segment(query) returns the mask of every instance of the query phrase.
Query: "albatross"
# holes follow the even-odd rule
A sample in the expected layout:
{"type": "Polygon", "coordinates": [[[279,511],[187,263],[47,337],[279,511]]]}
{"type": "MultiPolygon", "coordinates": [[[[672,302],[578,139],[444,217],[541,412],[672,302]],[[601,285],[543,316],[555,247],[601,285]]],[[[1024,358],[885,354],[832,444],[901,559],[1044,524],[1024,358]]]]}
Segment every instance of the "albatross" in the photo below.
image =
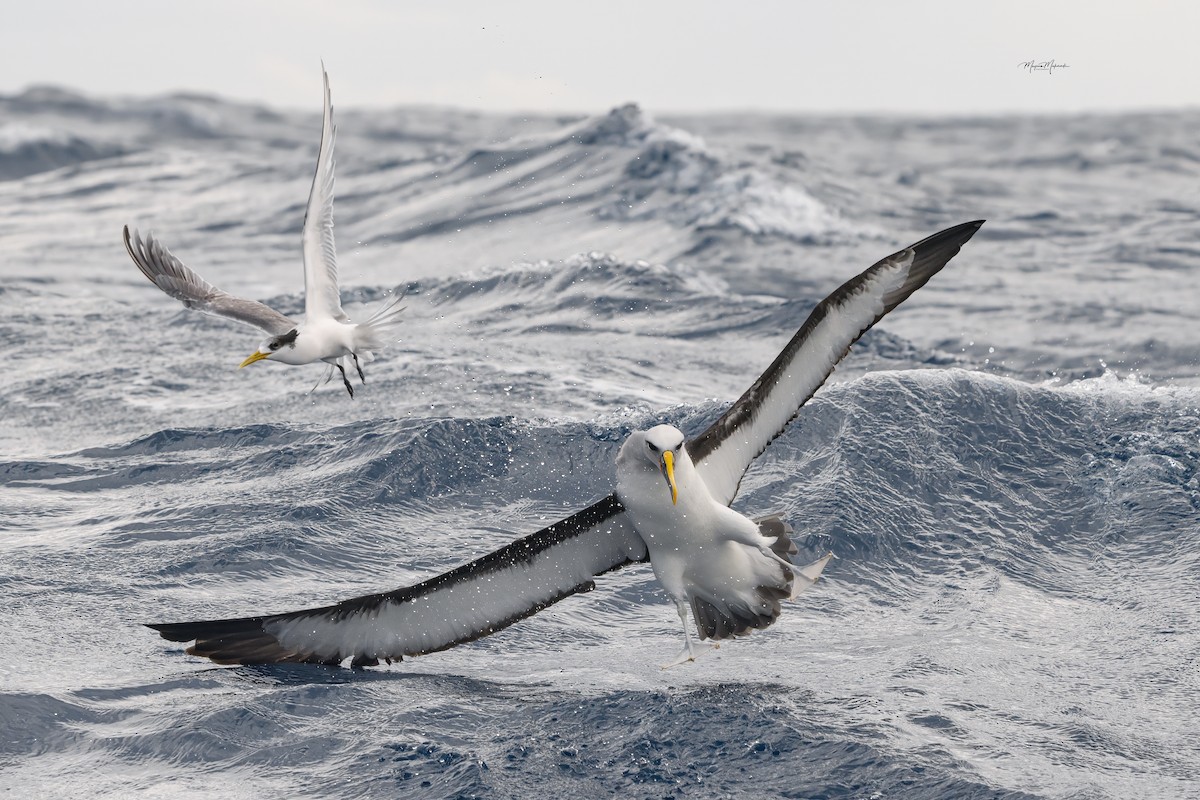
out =
{"type": "Polygon", "coordinates": [[[294,365],[322,362],[330,365],[324,380],[328,380],[336,366],[351,398],[355,395],[345,369],[352,361],[362,383],[366,382],[360,361],[368,362],[389,343],[389,335],[400,323],[402,294],[389,297],[365,322],[354,324],[342,309],[339,292],[333,220],[336,127],[333,123],[329,77],[323,68],[324,108],[321,137],[316,169],[307,204],[302,234],[305,289],[305,317],[301,323],[259,302],[238,297],[218,289],[179,260],[151,234],[144,237],[126,225],[122,233],[127,252],[144,275],[167,294],[191,308],[256,326],[269,335],[241,364],[242,368],[263,359],[294,365]]]}
{"type": "Polygon", "coordinates": [[[630,435],[618,452],[616,490],[577,513],[469,563],[414,585],[350,599],[325,607],[228,619],[147,625],[169,641],[193,642],[186,652],[223,664],[298,662],[337,665],[349,659],[354,669],[443,650],[490,635],[567,597],[594,589],[596,578],[627,565],[649,560],[656,576],[671,598],[684,625],[685,647],[675,664],[695,658],[686,620],[690,608],[700,640],[720,640],[768,627],[780,616],[782,603],[817,580],[830,555],[804,567],[792,564],[791,527],[776,515],[753,521],[729,507],[749,466],[792,421],[862,334],[936,274],[984,223],[976,220],[941,231],[877,262],[821,301],[776,358],[745,393],[701,434],[688,442],[677,427],[662,425],[630,435]]]}

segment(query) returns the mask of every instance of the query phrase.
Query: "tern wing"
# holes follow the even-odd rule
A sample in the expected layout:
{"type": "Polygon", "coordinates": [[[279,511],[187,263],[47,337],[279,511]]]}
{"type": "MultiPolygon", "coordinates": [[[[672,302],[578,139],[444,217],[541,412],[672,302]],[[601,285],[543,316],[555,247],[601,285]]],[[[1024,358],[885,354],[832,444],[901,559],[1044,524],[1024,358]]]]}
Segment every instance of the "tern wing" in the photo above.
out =
{"type": "Polygon", "coordinates": [[[713,498],[729,505],[736,495],[742,478],[751,463],[779,435],[823,383],[861,335],[924,284],[953,258],[985,221],[979,220],[948,228],[887,257],[849,281],[819,303],[780,354],[745,394],[705,431],[686,445],[713,498]]]}
{"type": "Polygon", "coordinates": [[[296,329],[297,322],[259,302],[236,297],[215,287],[185,265],[162,244],[151,235],[144,237],[125,226],[123,232],[125,246],[131,258],[145,276],[163,291],[183,303],[186,307],[229,318],[255,326],[273,335],[280,335],[296,329]]]}
{"type": "Polygon", "coordinates": [[[646,548],[615,495],[610,495],[578,513],[463,566],[413,586],[347,600],[334,605],[287,613],[221,620],[149,625],[168,641],[195,642],[187,652],[225,664],[251,664],[285,662],[337,664],[350,657],[356,667],[439,651],[494,633],[566,597],[594,589],[594,578],[623,566],[648,559],[646,548]]]}
{"type": "Polygon", "coordinates": [[[327,73],[323,69],[324,89],[324,110],[320,145],[316,170],[307,205],[303,231],[303,258],[305,274],[306,321],[310,322],[322,318],[332,318],[341,321],[347,320],[340,303],[335,245],[333,230],[333,212],[335,165],[334,152],[336,129],[333,123],[331,97],[327,73]]]}

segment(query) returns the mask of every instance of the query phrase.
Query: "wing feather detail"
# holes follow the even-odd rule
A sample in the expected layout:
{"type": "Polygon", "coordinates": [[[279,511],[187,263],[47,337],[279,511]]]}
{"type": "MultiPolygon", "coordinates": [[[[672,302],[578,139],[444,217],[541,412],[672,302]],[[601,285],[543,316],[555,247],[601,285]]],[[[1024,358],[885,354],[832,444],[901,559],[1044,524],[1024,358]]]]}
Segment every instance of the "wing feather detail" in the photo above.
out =
{"type": "Polygon", "coordinates": [[[185,307],[236,320],[259,328],[273,335],[282,335],[296,328],[298,324],[286,316],[257,301],[240,298],[218,289],[185,265],[169,251],[167,247],[149,234],[143,239],[136,229],[132,231],[126,225],[123,230],[123,239],[128,254],[144,275],[164,292],[183,303],[185,307]]]}
{"type": "Polygon", "coordinates": [[[613,494],[577,513],[463,566],[410,587],[350,599],[334,605],[281,614],[234,619],[149,625],[169,641],[196,641],[187,652],[227,664],[294,662],[337,664],[350,657],[357,666],[439,651],[494,633],[566,597],[594,588],[593,578],[647,557],[646,547],[613,494]]]}
{"type": "Polygon", "coordinates": [[[335,174],[335,160],[334,156],[336,135],[328,76],[323,67],[324,95],[324,107],[321,138],[316,169],[307,204],[302,236],[305,283],[306,321],[310,322],[322,318],[332,318],[343,322],[348,319],[341,307],[334,235],[333,209],[335,174]]]}
{"type": "Polygon", "coordinates": [[[817,305],[789,343],[746,393],[706,430],[686,445],[712,496],[728,505],[735,498],[742,478],[751,463],[779,435],[826,380],[854,343],[872,326],[923,285],[953,258],[985,221],[979,220],[948,228],[883,259],[850,280],[817,305]]]}

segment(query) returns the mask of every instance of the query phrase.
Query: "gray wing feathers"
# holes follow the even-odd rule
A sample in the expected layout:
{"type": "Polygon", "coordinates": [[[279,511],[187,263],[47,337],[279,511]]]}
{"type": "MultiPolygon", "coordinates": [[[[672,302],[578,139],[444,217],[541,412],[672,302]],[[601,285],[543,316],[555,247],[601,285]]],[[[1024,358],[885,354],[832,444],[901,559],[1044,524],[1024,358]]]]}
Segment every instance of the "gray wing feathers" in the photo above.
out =
{"type": "Polygon", "coordinates": [[[307,205],[303,231],[303,251],[306,291],[306,319],[311,320],[321,317],[331,317],[343,321],[348,320],[340,305],[334,232],[333,211],[335,172],[335,152],[336,127],[333,123],[331,96],[327,74],[323,70],[324,84],[324,110],[321,140],[316,170],[307,205]]]}
{"type": "Polygon", "coordinates": [[[180,301],[187,307],[253,325],[273,335],[287,333],[297,325],[293,320],[261,303],[236,297],[218,289],[183,264],[162,244],[151,235],[144,237],[125,226],[123,230],[124,245],[131,258],[145,276],[168,295],[180,301]]]}
{"type": "Polygon", "coordinates": [[[688,450],[714,497],[728,504],[735,498],[740,481],[750,464],[790,422],[821,385],[862,334],[924,284],[948,262],[983,224],[982,220],[962,224],[940,232],[883,259],[839,288],[816,307],[786,347],[746,393],[703,433],[688,443],[688,450]]]}

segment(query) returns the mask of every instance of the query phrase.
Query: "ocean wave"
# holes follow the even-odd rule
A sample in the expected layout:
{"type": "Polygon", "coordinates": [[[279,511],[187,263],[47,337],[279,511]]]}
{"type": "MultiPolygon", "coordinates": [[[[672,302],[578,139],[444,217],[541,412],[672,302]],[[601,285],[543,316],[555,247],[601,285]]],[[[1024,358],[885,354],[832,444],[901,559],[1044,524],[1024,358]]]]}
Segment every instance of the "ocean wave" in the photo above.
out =
{"type": "Polygon", "coordinates": [[[799,176],[775,174],[722,155],[691,134],[653,120],[633,104],[551,130],[469,150],[448,167],[438,166],[414,177],[411,167],[402,169],[404,185],[388,190],[402,202],[372,225],[372,238],[393,243],[470,232],[491,237],[531,216],[543,216],[542,235],[566,239],[575,230],[569,227],[580,216],[610,227],[610,248],[637,233],[623,234],[612,226],[661,226],[689,234],[681,250],[689,250],[713,231],[808,244],[859,239],[876,234],[875,229],[846,220],[797,184],[799,176]]]}
{"type": "MultiPolygon", "coordinates": [[[[119,763],[271,764],[303,773],[315,747],[327,772],[420,791],[500,792],[536,776],[565,792],[579,780],[624,792],[682,784],[738,794],[752,785],[819,788],[847,769],[857,786],[892,787],[900,794],[1019,796],[1020,781],[992,779],[958,763],[947,743],[985,739],[999,729],[1013,748],[1049,723],[1043,714],[988,711],[1003,699],[953,689],[973,673],[963,648],[943,640],[962,625],[978,625],[1007,646],[1093,622],[1098,608],[1140,608],[1157,597],[1157,630],[1179,632],[1187,575],[1200,567],[1200,391],[1114,376],[1039,385],[958,369],[878,372],[825,387],[753,466],[734,507],[747,514],[781,512],[795,527],[802,558],[832,551],[837,556],[821,583],[772,630],[728,645],[705,666],[767,664],[779,687],[742,679],[662,691],[656,674],[629,678],[650,690],[614,690],[600,677],[564,700],[539,680],[615,652],[652,663],[678,634],[673,615],[645,567],[608,575],[595,592],[562,604],[484,642],[361,679],[321,670],[191,670],[166,689],[127,687],[119,697],[25,694],[17,707],[41,722],[32,736],[13,740],[16,756],[95,748],[119,763]],[[812,700],[797,646],[825,669],[845,658],[835,694],[855,679],[903,686],[914,706],[889,722],[870,711],[890,690],[869,688],[849,706],[812,700]],[[896,620],[936,632],[927,649],[889,640],[896,620]],[[506,677],[494,686],[452,676],[482,659],[506,677]],[[842,630],[849,619],[855,632],[847,641],[808,641],[805,632],[842,630]],[[198,693],[208,699],[182,723],[171,706],[198,693]],[[171,724],[151,725],[124,710],[150,705],[171,724]],[[802,750],[818,765],[799,780],[791,763],[802,750]],[[707,773],[700,752],[717,753],[727,768],[707,773]],[[476,733],[459,739],[447,733],[456,718],[476,733]],[[378,708],[395,710],[380,739],[378,708]],[[316,718],[333,703],[341,709],[327,726],[316,718]],[[505,693],[518,692],[529,701],[515,711],[505,693]],[[926,694],[933,680],[950,703],[926,694]],[[361,714],[376,720],[370,727],[349,722],[361,714]],[[714,723],[713,708],[737,708],[714,723]]],[[[36,606],[79,569],[81,536],[96,580],[87,593],[140,618],[237,615],[307,606],[419,582],[553,522],[612,489],[615,452],[631,430],[667,420],[696,435],[726,406],[715,401],[580,421],[507,417],[378,418],[345,424],[277,423],[205,429],[171,428],[20,467],[2,463],[8,491],[49,490],[77,514],[50,540],[11,550],[10,569],[59,577],[26,593],[36,606]]],[[[1093,743],[1073,753],[1085,763],[1139,746],[1097,724],[1055,722],[1052,730],[1093,743]]],[[[1109,622],[1113,648],[1128,649],[1140,629],[1109,622]]],[[[137,648],[177,662],[177,649],[156,650],[147,632],[137,648]]],[[[18,531],[38,512],[28,508],[11,517],[18,531]]]]}
{"type": "Polygon", "coordinates": [[[870,373],[857,381],[826,388],[768,454],[770,481],[750,494],[780,493],[782,481],[793,480],[789,505],[814,523],[806,531],[840,554],[854,577],[867,583],[909,581],[924,574],[961,574],[990,569],[1049,591],[1088,595],[1092,590],[1074,565],[1101,562],[1117,569],[1125,558],[1169,558],[1176,563],[1200,525],[1200,450],[1194,434],[1200,429],[1200,392],[1190,389],[1159,390],[1126,380],[1103,378],[1059,387],[1030,385],[998,376],[952,369],[870,373]],[[1165,526],[1179,531],[1182,539],[1135,535],[1137,531],[1159,531],[1165,526]],[[1116,535],[1124,538],[1124,547],[1113,548],[1116,535]]]}
{"type": "Polygon", "coordinates": [[[22,122],[0,125],[0,180],[11,180],[68,166],[124,154],[125,149],[118,145],[106,142],[90,140],[60,129],[33,126],[22,122]]]}
{"type": "Polygon", "coordinates": [[[731,163],[695,135],[651,120],[635,106],[627,106],[611,111],[606,117],[586,122],[581,133],[570,137],[581,144],[605,143],[638,150],[625,163],[619,181],[612,187],[615,198],[599,206],[595,212],[600,219],[639,221],[661,218],[675,226],[701,231],[728,227],[754,236],[781,237],[805,243],[822,242],[838,236],[854,236],[863,232],[795,185],[772,177],[760,170],[731,163]]]}
{"type": "MultiPolygon", "coordinates": [[[[1200,391],[1188,389],[1159,390],[1123,379],[1104,378],[1062,386],[1032,386],[1012,379],[955,369],[876,372],[825,388],[752,470],[739,505],[763,513],[776,510],[764,498],[782,498],[785,510],[804,521],[810,546],[838,549],[863,577],[883,562],[889,574],[998,567],[1017,580],[1054,581],[1043,569],[1064,559],[1102,555],[1110,532],[1200,523],[1200,391]]],[[[350,507],[382,503],[417,503],[424,509],[438,496],[455,505],[473,497],[490,504],[524,500],[569,510],[609,491],[616,448],[634,427],[668,420],[697,435],[725,405],[716,402],[594,423],[534,422],[507,418],[379,419],[335,427],[272,425],[206,430],[162,430],[113,447],[87,448],[59,461],[0,463],[10,486],[36,486],[72,493],[193,484],[230,488],[257,485],[257,476],[271,475],[281,486],[297,481],[350,507]]],[[[1179,539],[1130,541],[1140,557],[1184,549],[1190,533],[1179,539]]],[[[277,500],[285,506],[297,498],[285,491],[277,500]]],[[[204,504],[191,508],[209,516],[204,504]]]]}
{"type": "Polygon", "coordinates": [[[0,595],[8,614],[0,633],[0,727],[12,730],[0,781],[37,794],[272,794],[302,784],[313,796],[565,793],[975,797],[1183,797],[1192,789],[1198,555],[1200,403],[1194,328],[1196,113],[947,119],[742,115],[657,121],[633,105],[573,119],[421,109],[339,111],[338,262],[352,319],[399,286],[409,292],[406,326],[351,401],[337,382],[308,394],[322,368],[236,367],[261,334],[183,309],[145,282],[121,250],[121,226],[155,227],[183,260],[221,287],[302,314],[297,244],[320,119],[316,108],[294,113],[197,96],[109,100],[42,88],[0,99],[11,147],[114,146],[124,153],[2,183],[0,227],[7,253],[0,332],[11,366],[0,392],[0,595]],[[951,266],[863,338],[787,431],[753,464],[734,506],[745,514],[781,513],[796,527],[801,559],[836,554],[818,585],[789,605],[777,624],[665,673],[657,666],[678,651],[679,620],[648,565],[632,566],[492,637],[365,674],[317,668],[216,668],[186,656],[139,623],[280,612],[419,583],[564,517],[613,490],[615,453],[631,431],[667,421],[697,435],[767,366],[820,298],[881,256],[942,227],[977,217],[991,220],[951,266]]]}

